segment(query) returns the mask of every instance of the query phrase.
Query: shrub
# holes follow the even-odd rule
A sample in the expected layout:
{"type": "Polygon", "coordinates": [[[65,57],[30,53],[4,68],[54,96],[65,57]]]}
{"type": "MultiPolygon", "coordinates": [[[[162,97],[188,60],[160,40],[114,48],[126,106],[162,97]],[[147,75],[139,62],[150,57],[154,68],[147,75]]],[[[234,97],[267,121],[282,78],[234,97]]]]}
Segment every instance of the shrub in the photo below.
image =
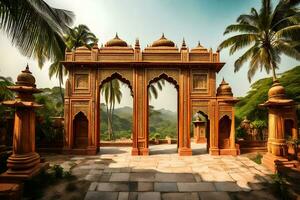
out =
{"type": "Polygon", "coordinates": [[[261,164],[262,163],[261,160],[263,156],[259,153],[257,153],[256,156],[251,158],[251,160],[258,164],[261,164]]]}

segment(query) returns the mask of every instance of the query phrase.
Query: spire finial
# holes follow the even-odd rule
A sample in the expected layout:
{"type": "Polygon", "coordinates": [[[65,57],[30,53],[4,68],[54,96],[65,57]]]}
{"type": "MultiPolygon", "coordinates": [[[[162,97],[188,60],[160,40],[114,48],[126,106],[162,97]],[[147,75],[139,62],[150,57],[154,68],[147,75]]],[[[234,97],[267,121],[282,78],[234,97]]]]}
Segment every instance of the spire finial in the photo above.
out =
{"type": "Polygon", "coordinates": [[[29,70],[29,66],[27,62],[26,69],[27,70],[29,70]]]}
{"type": "Polygon", "coordinates": [[[135,47],[139,47],[140,46],[139,41],[138,37],[137,39],[136,37],[135,43],[135,47]]]}
{"type": "Polygon", "coordinates": [[[183,36],[182,47],[180,48],[186,48],[186,45],[184,37],[183,36]]]}
{"type": "Polygon", "coordinates": [[[115,37],[117,39],[119,39],[117,31],[115,37]]]}
{"type": "Polygon", "coordinates": [[[165,38],[164,34],[163,32],[161,38],[165,38]]]}
{"type": "Polygon", "coordinates": [[[198,43],[198,47],[202,45],[201,44],[199,40],[198,43]]]}

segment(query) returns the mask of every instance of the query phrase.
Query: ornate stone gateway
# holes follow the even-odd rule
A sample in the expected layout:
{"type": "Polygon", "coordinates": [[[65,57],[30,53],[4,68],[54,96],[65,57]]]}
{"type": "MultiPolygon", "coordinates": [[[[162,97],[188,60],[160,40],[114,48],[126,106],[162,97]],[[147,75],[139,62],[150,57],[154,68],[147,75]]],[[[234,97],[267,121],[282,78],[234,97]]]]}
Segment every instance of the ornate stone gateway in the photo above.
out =
{"type": "Polygon", "coordinates": [[[196,112],[201,112],[207,115],[209,123],[209,152],[213,155],[229,154],[234,156],[240,153],[235,144],[234,110],[233,106],[236,101],[228,84],[223,80],[216,93],[216,73],[220,71],[224,64],[220,61],[219,52],[214,53],[211,49],[207,49],[199,44],[196,48],[189,50],[184,42],[179,50],[172,41],[168,40],[164,36],[142,51],[137,39],[134,48],[130,46],[117,36],[100,48],[96,45],[91,49],[80,47],[73,51],[66,52],[64,66],[69,70],[69,77],[66,83],[65,102],[65,152],[76,153],[96,154],[99,148],[100,122],[100,87],[106,82],[116,78],[128,85],[131,90],[133,98],[133,136],[132,155],[149,155],[148,108],[148,88],[150,84],[160,79],[164,79],[174,84],[178,92],[178,155],[192,155],[190,136],[192,117],[196,112]]]}

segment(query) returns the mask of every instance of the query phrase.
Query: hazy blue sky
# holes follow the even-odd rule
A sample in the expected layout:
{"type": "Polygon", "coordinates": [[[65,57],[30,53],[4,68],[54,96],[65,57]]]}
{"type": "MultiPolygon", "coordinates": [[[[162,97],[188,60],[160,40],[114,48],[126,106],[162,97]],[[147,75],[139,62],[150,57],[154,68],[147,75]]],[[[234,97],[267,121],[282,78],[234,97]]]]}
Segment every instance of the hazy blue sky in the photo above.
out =
{"type": "MultiPolygon", "coordinates": [[[[99,39],[99,44],[104,43],[113,37],[117,31],[119,36],[130,44],[134,45],[135,38],[139,38],[142,48],[151,43],[160,37],[163,31],[166,37],[172,40],[180,47],[183,36],[188,46],[192,48],[196,46],[198,41],[207,48],[211,48],[215,51],[219,43],[225,38],[223,35],[224,30],[227,25],[234,23],[239,14],[248,13],[252,7],[259,7],[261,0],[183,0],[111,0],[45,0],[52,6],[73,11],[76,15],[76,19],[74,25],[82,24],[86,24],[99,39]]],[[[14,78],[26,64],[28,62],[37,80],[38,87],[50,87],[58,85],[57,79],[48,80],[48,62],[41,71],[35,61],[24,57],[13,47],[7,39],[5,34],[0,33],[0,74],[14,78]]],[[[233,73],[233,63],[239,54],[229,57],[228,51],[221,51],[221,60],[227,63],[217,76],[217,83],[218,85],[223,77],[229,82],[233,89],[235,96],[243,96],[248,90],[250,85],[247,79],[247,65],[237,73],[233,73]]],[[[175,99],[177,95],[175,89],[168,85],[164,88],[163,93],[159,93],[160,99],[150,102],[157,108],[164,108],[172,110],[176,110],[177,102],[171,105],[169,99],[175,99]]],[[[300,62],[283,57],[279,72],[283,72],[299,64],[300,62]]],[[[124,89],[124,96],[121,105],[132,105],[132,100],[129,96],[129,92],[124,89]]],[[[261,72],[254,77],[254,81],[262,77],[266,76],[265,72],[261,72]]]]}

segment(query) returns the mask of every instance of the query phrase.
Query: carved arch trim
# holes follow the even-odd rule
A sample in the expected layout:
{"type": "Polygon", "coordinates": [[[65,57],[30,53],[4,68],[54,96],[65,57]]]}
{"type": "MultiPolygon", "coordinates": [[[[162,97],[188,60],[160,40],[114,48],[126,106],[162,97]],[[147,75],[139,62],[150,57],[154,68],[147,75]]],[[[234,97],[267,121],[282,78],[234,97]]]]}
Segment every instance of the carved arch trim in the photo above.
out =
{"type": "Polygon", "coordinates": [[[148,89],[151,84],[156,82],[162,79],[163,79],[169,82],[170,83],[172,83],[177,90],[178,92],[179,86],[178,81],[171,76],[170,76],[164,72],[163,72],[158,76],[156,76],[149,80],[148,81],[147,88],[148,86],[148,89]]]}
{"type": "Polygon", "coordinates": [[[133,88],[131,82],[131,81],[124,77],[118,72],[114,72],[109,76],[105,76],[107,77],[101,80],[99,85],[100,89],[101,89],[104,84],[114,79],[118,79],[120,81],[124,83],[129,87],[131,94],[132,97],[133,95],[133,88]]]}

